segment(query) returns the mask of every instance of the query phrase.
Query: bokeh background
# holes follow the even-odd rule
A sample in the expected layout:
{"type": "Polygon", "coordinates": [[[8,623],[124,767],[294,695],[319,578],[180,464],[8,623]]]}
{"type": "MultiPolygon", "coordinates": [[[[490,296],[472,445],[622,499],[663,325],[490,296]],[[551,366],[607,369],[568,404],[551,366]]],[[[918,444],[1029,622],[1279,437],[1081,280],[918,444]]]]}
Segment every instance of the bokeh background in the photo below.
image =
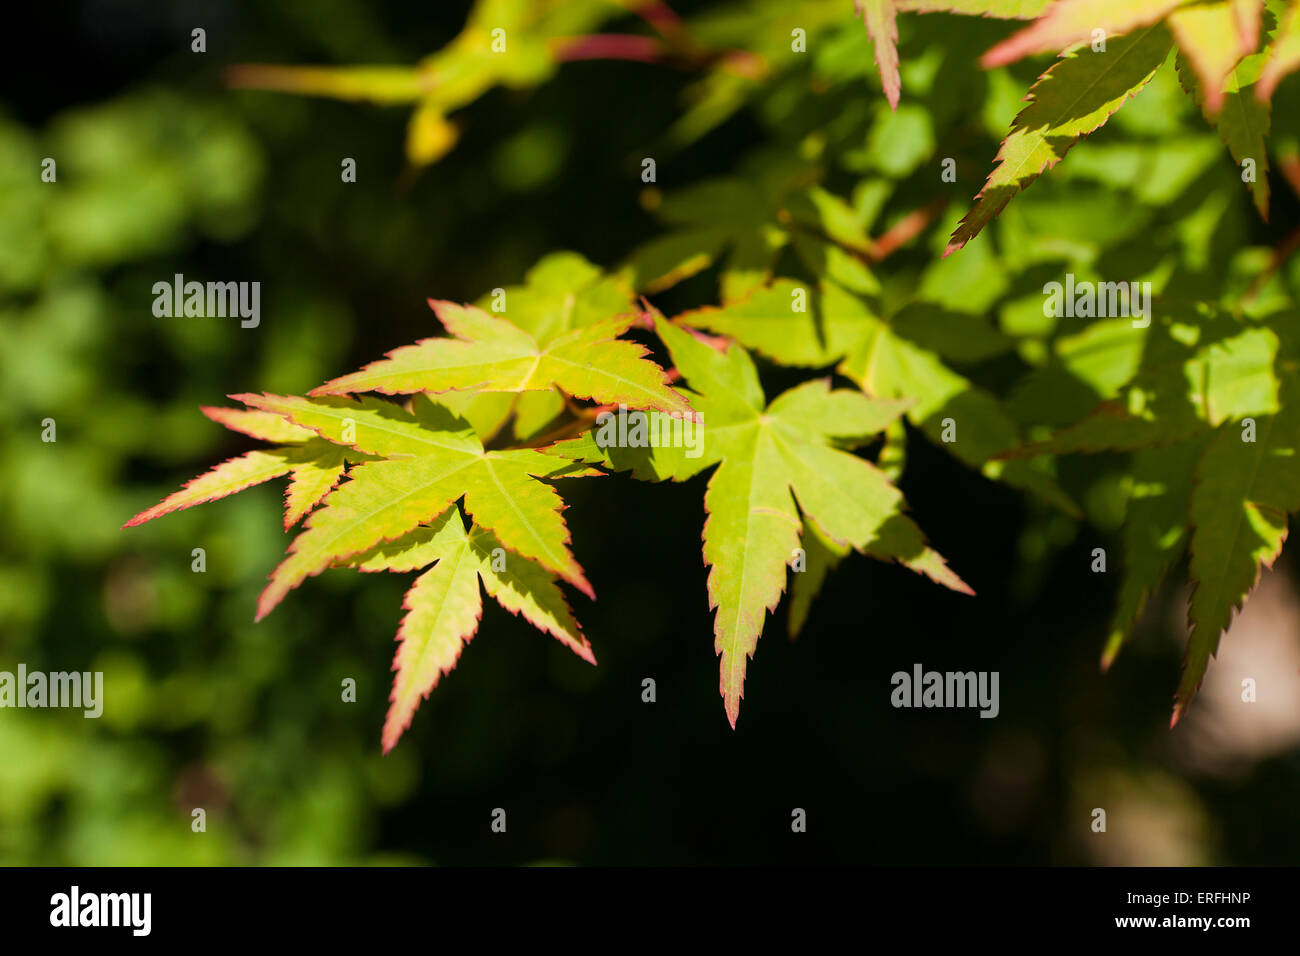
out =
{"type": "MultiPolygon", "coordinates": [[[[284,548],[278,482],[125,532],[124,520],[246,443],[197,411],[244,390],[299,393],[434,330],[427,296],[467,301],[520,279],[543,254],[569,248],[608,268],[663,230],[639,175],[642,156],[658,157],[658,189],[761,168],[778,156],[813,157],[833,192],[882,196],[876,233],[935,200],[940,156],[956,157],[962,180],[935,224],[878,270],[891,296],[916,294],[954,310],[990,316],[1011,336],[1032,322],[1044,263],[1137,262],[1187,293],[1231,295],[1297,220],[1297,200],[1278,179],[1271,226],[1256,218],[1226,153],[1167,71],[1101,133],[1014,205],[987,238],[941,264],[935,254],[984,173],[1039,63],[983,74],[974,61],[1009,25],[939,16],[903,18],[904,106],[892,115],[882,99],[860,22],[809,2],[813,45],[698,135],[670,136],[704,71],[689,64],[573,62],[537,89],[493,89],[460,112],[462,138],[442,161],[416,171],[403,153],[409,110],[227,88],[221,71],[231,63],[410,64],[447,44],[463,26],[469,3],[344,0],[209,3],[92,0],[36,4],[0,70],[0,669],[103,670],[107,705],[97,722],[68,711],[0,710],[0,862],[8,864],[739,863],[1287,864],[1300,858],[1300,603],[1293,560],[1268,576],[1227,638],[1189,719],[1166,728],[1184,635],[1181,573],[1152,601],[1138,639],[1105,677],[1097,667],[1116,577],[1089,573],[1093,546],[1118,554],[1120,459],[1071,462],[1063,479],[1089,514],[1079,522],[978,475],[913,433],[902,485],[917,519],[979,597],[946,593],[903,570],[854,555],[831,577],[799,640],[787,640],[784,606],[769,623],[751,667],[738,729],[729,729],[720,701],[700,545],[703,479],[670,488],[619,478],[566,484],[575,549],[600,597],[574,603],[601,664],[593,669],[488,601],[479,635],[388,757],[378,747],[405,576],[330,572],[308,582],[263,623],[252,624],[256,595],[284,548]],[[890,708],[890,674],[924,667],[1001,672],[1001,716],[890,708]],[[262,283],[262,323],[153,317],[151,286],[174,275],[262,283]],[[1237,702],[1242,677],[1258,680],[1259,704],[1237,702]],[[341,158],[357,159],[358,182],[340,183],[341,158]],[[57,184],[39,181],[43,157],[57,158],[57,184]],[[1108,833],[1091,832],[1092,808],[1108,810],[1108,833]],[[207,53],[190,52],[193,27],[207,29],[207,53]],[[794,807],[808,811],[808,833],[790,832],[794,807]],[[495,807],[508,811],[506,835],[488,829],[495,807]],[[190,571],[192,548],[207,549],[207,573],[190,571]],[[357,703],[340,701],[341,680],[357,680],[357,703]],[[57,443],[40,441],[42,419],[57,420],[57,443]],[[641,703],[643,678],[657,680],[657,703],[641,703]],[[191,832],[192,808],[206,808],[207,832],[191,832]]],[[[726,42],[784,44],[801,3],[691,3],[672,5],[726,42]]],[[[667,312],[716,301],[716,273],[706,272],[654,299],[667,312]]],[[[1001,358],[964,371],[1003,395],[1022,367],[1001,358]]],[[[1266,294],[1293,299],[1300,275],[1287,266],[1266,294]]],[[[1284,84],[1274,116],[1300,114],[1284,84]]],[[[629,14],[605,28],[645,32],[629,14]]],[[[764,366],[769,387],[792,379],[764,366]]]]}

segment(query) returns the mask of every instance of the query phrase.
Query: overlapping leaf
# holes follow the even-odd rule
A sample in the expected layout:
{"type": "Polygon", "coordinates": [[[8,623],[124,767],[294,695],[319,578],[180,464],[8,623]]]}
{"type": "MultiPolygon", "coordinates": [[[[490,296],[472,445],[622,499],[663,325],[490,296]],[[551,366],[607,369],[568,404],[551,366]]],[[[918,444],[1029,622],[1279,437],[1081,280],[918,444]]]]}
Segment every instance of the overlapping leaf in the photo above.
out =
{"type": "Polygon", "coordinates": [[[204,408],[210,418],[249,436],[285,444],[227,461],[128,522],[130,526],[288,474],[291,478],[286,500],[286,528],[321,502],[259,600],[259,619],[304,578],[334,565],[367,570],[424,571],[407,595],[390,710],[382,737],[385,751],[394,746],[419,703],[455,664],[461,649],[476,630],[481,608],[479,582],[503,607],[565,643],[581,657],[594,663],[593,653],[554,579],[557,573],[590,596],[591,590],[567,547],[568,534],[560,515],[563,505],[554,489],[533,477],[585,472],[530,448],[486,452],[469,424],[422,394],[414,397],[409,410],[379,398],[316,397],[236,395],[248,408],[204,408]],[[467,532],[456,500],[463,498],[466,510],[477,520],[467,532]],[[336,488],[349,462],[357,463],[342,486],[336,488]]]}
{"type": "Polygon", "coordinates": [[[667,386],[663,370],[643,358],[647,350],[638,344],[617,338],[637,320],[635,315],[608,318],[556,336],[543,347],[530,333],[477,307],[430,300],[430,304],[453,337],[428,339],[391,351],[386,358],[316,388],[311,395],[320,396],[375,391],[387,394],[472,390],[480,393],[546,391],[556,387],[573,396],[603,403],[681,413],[690,407],[667,386]]]}
{"type": "Polygon", "coordinates": [[[881,287],[865,261],[874,249],[863,216],[846,201],[820,186],[806,184],[807,170],[800,166],[797,170],[779,169],[774,173],[706,181],[667,195],[655,211],[670,230],[635,249],[627,262],[637,287],[648,293],[664,290],[720,261],[719,294],[726,303],[746,295],[769,280],[778,255],[789,245],[810,269],[830,274],[846,285],[864,293],[878,292],[881,287]]]}
{"type": "MultiPolygon", "coordinates": [[[[640,311],[631,287],[622,275],[607,275],[575,252],[558,252],[543,257],[525,276],[524,284],[492,291],[475,303],[480,309],[498,314],[534,337],[541,348],[572,331],[590,326],[613,316],[627,316],[640,311]]],[[[541,391],[510,393],[479,392],[458,397],[458,393],[444,393],[440,400],[453,406],[455,411],[470,420],[485,419],[479,435],[493,434],[510,418],[515,438],[528,441],[543,432],[565,409],[564,396],[557,388],[541,391]]]]}
{"type": "MultiPolygon", "coordinates": [[[[1049,439],[1004,453],[1004,457],[1025,457],[1046,454],[1132,450],[1187,439],[1234,418],[1277,412],[1277,381],[1273,368],[1279,354],[1279,336],[1268,326],[1247,325],[1217,310],[1157,302],[1151,327],[1145,332],[1142,356],[1135,375],[1116,398],[1103,402],[1081,421],[1057,432],[1049,439]]],[[[1137,337],[1142,330],[1129,330],[1137,337]]]]}
{"type": "Polygon", "coordinates": [[[956,591],[970,592],[903,513],[902,495],[874,465],[837,447],[865,441],[899,417],[908,403],[871,399],[851,390],[832,390],[824,379],[807,382],[766,403],[753,362],[742,348],[731,346],[721,353],[700,342],[688,332],[659,318],[655,326],[691,389],[691,402],[704,425],[698,456],[691,457],[689,447],[667,445],[643,448],[618,447],[602,441],[598,430],[556,446],[553,453],[633,471],[643,477],[683,480],[716,465],[705,492],[704,560],[709,567],[708,594],[715,616],[715,648],[720,657],[720,689],[728,718],[734,728],[743,694],[747,659],[753,655],[767,613],[776,609],[805,523],[812,524],[827,541],[905,565],[956,591]]]}
{"type": "Polygon", "coordinates": [[[479,582],[505,608],[562,641],[584,659],[595,663],[592,652],[554,579],[558,573],[590,596],[591,590],[569,551],[558,494],[534,477],[586,473],[582,470],[528,448],[485,452],[469,424],[422,395],[413,399],[410,411],[378,398],[304,398],[266,394],[234,396],[249,408],[204,408],[209,417],[254,438],[293,443],[245,454],[220,465],[128,522],[130,526],[288,474],[291,478],[286,501],[286,528],[322,501],[259,601],[259,619],[292,587],[329,566],[408,571],[434,566],[419,577],[404,602],[409,612],[401,625],[392,703],[383,734],[384,750],[393,748],[417,706],[456,661],[462,647],[475,632],[481,608],[479,582]],[[477,519],[467,532],[456,501],[463,496],[466,510],[477,519]],[[339,488],[348,461],[358,463],[339,488]]]}

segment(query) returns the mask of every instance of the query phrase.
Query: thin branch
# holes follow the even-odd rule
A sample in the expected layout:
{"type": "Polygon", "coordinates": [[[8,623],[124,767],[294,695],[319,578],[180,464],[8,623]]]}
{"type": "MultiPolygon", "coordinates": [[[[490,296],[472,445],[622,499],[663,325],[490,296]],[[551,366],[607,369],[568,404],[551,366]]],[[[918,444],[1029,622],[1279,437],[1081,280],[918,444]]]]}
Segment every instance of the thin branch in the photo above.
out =
{"type": "Polygon", "coordinates": [[[571,62],[593,60],[617,60],[650,63],[665,62],[668,53],[658,38],[626,34],[590,34],[578,37],[553,40],[552,55],[557,62],[571,62]]]}
{"type": "Polygon", "coordinates": [[[1297,228],[1280,242],[1274,249],[1268,265],[1253,281],[1243,296],[1241,301],[1243,306],[1248,306],[1254,302],[1270,279],[1275,275],[1291,256],[1300,250],[1300,228],[1297,228]]]}
{"type": "Polygon", "coordinates": [[[1280,159],[1278,165],[1279,170],[1283,175],[1295,195],[1300,199],[1300,155],[1290,154],[1280,159]]]}
{"type": "Polygon", "coordinates": [[[628,5],[633,13],[640,17],[665,38],[675,38],[683,36],[685,32],[685,22],[662,0],[630,0],[628,5]]]}
{"type": "Polygon", "coordinates": [[[941,215],[948,202],[947,198],[938,198],[926,206],[905,216],[875,241],[869,256],[872,262],[880,262],[918,236],[941,215]]]}

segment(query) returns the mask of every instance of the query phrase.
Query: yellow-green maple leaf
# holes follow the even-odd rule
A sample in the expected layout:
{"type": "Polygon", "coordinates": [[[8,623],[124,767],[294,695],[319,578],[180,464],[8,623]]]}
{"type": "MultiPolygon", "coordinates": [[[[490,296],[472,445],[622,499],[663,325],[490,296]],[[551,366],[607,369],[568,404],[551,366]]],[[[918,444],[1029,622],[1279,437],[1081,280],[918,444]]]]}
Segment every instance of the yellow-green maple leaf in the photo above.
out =
{"type": "Polygon", "coordinates": [[[787,567],[794,558],[805,520],[830,542],[902,564],[956,591],[971,592],[926,543],[922,532],[904,515],[902,495],[875,466],[839,447],[868,439],[904,413],[908,402],[871,399],[854,390],[832,390],[825,379],[803,383],[767,403],[752,361],[744,349],[733,345],[720,353],[681,328],[657,317],[656,328],[691,389],[691,402],[704,425],[697,458],[686,447],[630,448],[602,447],[596,433],[553,447],[551,453],[628,469],[644,477],[683,480],[717,464],[705,491],[704,560],[709,567],[708,594],[715,616],[715,648],[720,657],[720,689],[728,719],[734,728],[743,694],[747,659],[753,655],[768,612],[775,609],[785,588],[787,567]]]}
{"type": "Polygon", "coordinates": [[[572,396],[602,403],[680,413],[690,410],[685,401],[669,387],[663,370],[643,357],[647,350],[639,344],[617,338],[637,320],[635,314],[605,319],[560,335],[543,346],[529,332],[473,306],[430,300],[431,305],[453,337],[428,339],[391,351],[386,358],[312,390],[312,395],[335,395],[371,391],[392,394],[470,390],[481,392],[515,392],[544,391],[556,387],[572,396]]]}

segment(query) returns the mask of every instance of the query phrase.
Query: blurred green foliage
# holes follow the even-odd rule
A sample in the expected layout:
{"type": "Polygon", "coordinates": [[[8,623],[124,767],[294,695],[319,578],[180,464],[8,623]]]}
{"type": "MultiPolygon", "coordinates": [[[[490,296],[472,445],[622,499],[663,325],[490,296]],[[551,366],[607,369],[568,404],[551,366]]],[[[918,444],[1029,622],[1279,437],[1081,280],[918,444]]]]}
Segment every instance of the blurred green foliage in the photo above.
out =
{"type": "MultiPolygon", "coordinates": [[[[201,243],[222,247],[249,235],[264,197],[264,153],[245,123],[215,101],[157,89],[62,113],[45,130],[31,131],[9,120],[0,127],[3,293],[0,321],[4,427],[0,458],[4,534],[0,615],[5,669],[103,670],[108,703],[99,721],[78,712],[7,710],[0,730],[0,859],[7,863],[310,863],[365,859],[365,806],[400,798],[411,787],[411,764],[400,758],[380,768],[365,737],[329,734],[338,694],[310,693],[339,684],[348,665],[336,659],[320,670],[294,664],[296,640],[327,620],[287,634],[275,624],[254,630],[232,595],[255,593],[265,568],[258,556],[278,547],[272,500],[237,501],[217,522],[185,520],[128,538],[118,528],[124,515],[153,493],[137,484],[140,473],[216,453],[223,439],[219,428],[195,427],[195,406],[213,396],[215,370],[228,371],[241,357],[238,340],[217,324],[152,321],[145,294],[156,276],[187,268],[201,243]],[[251,745],[247,730],[272,699],[301,718],[251,745]],[[284,776],[306,748],[317,754],[306,779],[284,776]],[[58,157],[56,184],[29,175],[45,156],[58,157]],[[200,839],[190,830],[191,808],[206,808],[209,831],[200,839]],[[190,571],[190,550],[205,547],[209,569],[201,576],[190,571]],[[43,420],[54,419],[56,442],[40,441],[43,420]]],[[[300,290],[277,295],[275,335],[287,344],[267,352],[261,376],[294,378],[323,376],[346,342],[342,309],[300,290]],[[309,342],[334,317],[333,341],[309,342]]]]}

